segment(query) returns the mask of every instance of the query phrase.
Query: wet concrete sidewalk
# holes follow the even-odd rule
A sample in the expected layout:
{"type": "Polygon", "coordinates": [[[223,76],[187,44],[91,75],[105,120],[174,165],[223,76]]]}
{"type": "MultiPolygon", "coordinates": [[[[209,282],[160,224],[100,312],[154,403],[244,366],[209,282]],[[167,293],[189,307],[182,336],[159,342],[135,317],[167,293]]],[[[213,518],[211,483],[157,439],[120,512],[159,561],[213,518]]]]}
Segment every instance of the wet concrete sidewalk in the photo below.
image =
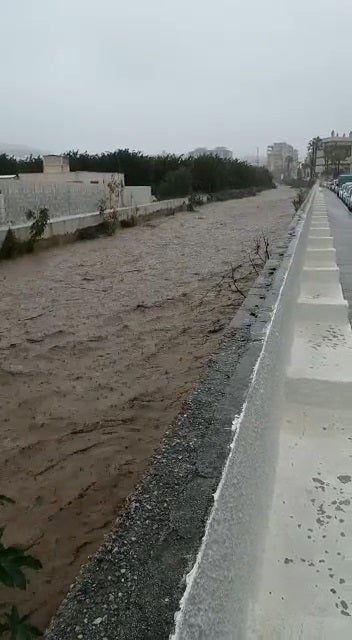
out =
{"type": "Polygon", "coordinates": [[[293,638],[324,640],[334,638],[345,640],[351,637],[352,579],[351,549],[352,495],[350,470],[352,453],[351,441],[352,337],[348,316],[348,307],[343,292],[351,305],[352,293],[352,221],[338,200],[333,200],[329,193],[318,191],[314,199],[311,213],[306,220],[307,235],[298,296],[292,315],[293,327],[290,355],[286,371],[286,388],[279,442],[279,451],[274,493],[258,593],[249,609],[249,623],[246,640],[293,638]]]}

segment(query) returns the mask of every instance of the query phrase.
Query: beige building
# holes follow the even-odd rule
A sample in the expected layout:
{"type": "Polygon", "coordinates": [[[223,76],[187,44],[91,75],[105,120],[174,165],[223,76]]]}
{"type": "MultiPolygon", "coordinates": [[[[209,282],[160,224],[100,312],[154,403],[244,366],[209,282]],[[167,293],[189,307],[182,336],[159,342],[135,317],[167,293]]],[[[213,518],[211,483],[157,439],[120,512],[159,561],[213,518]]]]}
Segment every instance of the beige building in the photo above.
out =
{"type": "Polygon", "coordinates": [[[352,131],[347,134],[340,135],[332,131],[330,136],[321,139],[321,143],[317,151],[316,170],[316,174],[319,176],[324,175],[335,176],[341,173],[352,173],[352,131]]]}
{"type": "Polygon", "coordinates": [[[267,146],[267,167],[272,174],[275,180],[281,181],[293,179],[297,177],[298,161],[298,151],[291,145],[285,142],[280,142],[267,146]]]}
{"type": "Polygon", "coordinates": [[[233,155],[232,151],[227,148],[222,146],[218,146],[211,150],[211,155],[217,156],[223,159],[232,159],[233,155]]]}
{"type": "Polygon", "coordinates": [[[185,157],[192,157],[196,158],[200,157],[204,155],[208,155],[210,153],[209,152],[208,148],[202,147],[197,147],[197,148],[191,151],[187,154],[186,153],[185,157]]]}
{"type": "Polygon", "coordinates": [[[124,187],[124,174],[120,173],[102,172],[76,171],[70,171],[69,158],[63,155],[43,155],[43,173],[20,173],[19,176],[22,181],[39,184],[47,183],[47,182],[59,184],[65,183],[96,184],[102,184],[106,185],[111,181],[112,177],[122,187],[124,187]]]}

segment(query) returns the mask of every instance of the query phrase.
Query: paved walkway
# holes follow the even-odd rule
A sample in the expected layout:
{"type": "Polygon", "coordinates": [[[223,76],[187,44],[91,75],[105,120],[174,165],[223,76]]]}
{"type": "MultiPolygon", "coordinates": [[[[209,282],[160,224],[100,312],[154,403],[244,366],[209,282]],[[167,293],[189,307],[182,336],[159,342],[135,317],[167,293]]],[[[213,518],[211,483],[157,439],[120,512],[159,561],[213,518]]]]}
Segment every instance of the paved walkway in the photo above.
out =
{"type": "MultiPolygon", "coordinates": [[[[324,190],[316,193],[307,223],[308,231],[307,243],[300,280],[300,291],[293,312],[293,336],[290,361],[286,371],[286,394],[280,431],[279,452],[275,486],[258,597],[250,617],[252,624],[247,633],[246,640],[272,640],[300,638],[307,640],[346,640],[351,637],[352,587],[351,534],[352,516],[350,505],[352,500],[351,474],[352,440],[351,431],[352,335],[348,317],[348,307],[343,295],[336,263],[340,267],[345,296],[352,303],[352,220],[339,201],[324,190]]],[[[294,260],[300,259],[298,251],[294,260]]]]}
{"type": "Polygon", "coordinates": [[[334,244],[339,248],[339,262],[346,292],[351,297],[352,255],[348,250],[352,239],[352,222],[336,200],[330,200],[330,194],[315,187],[304,221],[297,231],[297,242],[274,311],[244,410],[234,421],[235,438],[203,544],[177,622],[175,640],[350,640],[352,608],[352,479],[351,470],[352,448],[352,333],[348,315],[349,306],[343,294],[334,244]],[[265,470],[271,465],[274,473],[267,485],[268,491],[273,491],[269,505],[263,496],[263,510],[254,502],[253,493],[261,491],[266,477],[260,475],[260,485],[250,484],[264,460],[265,470]],[[256,547],[248,544],[259,514],[264,539],[256,538],[256,547]],[[256,556],[256,565],[246,584],[246,554],[256,556]],[[250,455],[243,450],[242,440],[255,427],[250,455]],[[241,507],[236,491],[247,498],[245,507],[241,507]],[[243,546],[241,523],[245,523],[246,546],[243,546]],[[274,460],[265,459],[267,450],[274,451],[274,460]],[[238,471],[246,484],[237,484],[238,471]],[[267,387],[274,375],[274,387],[267,387]],[[260,439],[266,430],[268,441],[260,439]]]}
{"type": "Polygon", "coordinates": [[[342,201],[333,193],[324,189],[325,200],[327,205],[331,231],[334,238],[334,245],[336,249],[336,261],[340,271],[340,279],[344,295],[349,304],[349,318],[352,323],[352,215],[342,201]]]}

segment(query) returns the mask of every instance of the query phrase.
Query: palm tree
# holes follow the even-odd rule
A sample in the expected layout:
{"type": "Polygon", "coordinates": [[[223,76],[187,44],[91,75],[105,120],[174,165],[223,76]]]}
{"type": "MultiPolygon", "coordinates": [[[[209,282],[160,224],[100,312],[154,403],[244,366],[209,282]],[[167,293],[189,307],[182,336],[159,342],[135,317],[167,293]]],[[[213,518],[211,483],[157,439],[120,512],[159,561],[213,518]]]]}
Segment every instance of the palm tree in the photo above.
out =
{"type": "Polygon", "coordinates": [[[287,181],[288,180],[292,177],[291,175],[293,160],[293,156],[289,155],[287,156],[286,157],[284,163],[284,177],[287,181]]]}
{"type": "Polygon", "coordinates": [[[335,176],[339,175],[341,168],[341,164],[349,158],[352,154],[351,144],[342,144],[336,143],[327,142],[323,143],[324,163],[324,171],[325,175],[331,175],[335,176]]]}
{"type": "Polygon", "coordinates": [[[310,162],[310,177],[311,179],[315,177],[316,175],[317,151],[321,148],[321,144],[322,142],[320,137],[318,136],[309,141],[308,146],[308,154],[310,162]]]}

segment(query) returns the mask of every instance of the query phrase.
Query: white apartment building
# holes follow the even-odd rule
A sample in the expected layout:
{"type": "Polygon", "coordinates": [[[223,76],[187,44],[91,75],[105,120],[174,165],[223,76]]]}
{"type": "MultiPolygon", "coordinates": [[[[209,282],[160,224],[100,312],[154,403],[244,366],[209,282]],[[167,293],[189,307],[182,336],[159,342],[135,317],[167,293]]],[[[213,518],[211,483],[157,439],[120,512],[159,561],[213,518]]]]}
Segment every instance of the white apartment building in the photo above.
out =
{"type": "Polygon", "coordinates": [[[298,151],[291,145],[285,142],[278,142],[272,144],[267,147],[267,167],[275,179],[279,181],[293,179],[297,177],[298,161],[298,151]]]}
{"type": "Polygon", "coordinates": [[[233,152],[226,147],[222,146],[218,146],[213,149],[209,149],[204,147],[199,147],[193,150],[188,153],[188,157],[192,157],[196,158],[204,155],[208,155],[217,156],[223,159],[233,159],[233,152]]]}

